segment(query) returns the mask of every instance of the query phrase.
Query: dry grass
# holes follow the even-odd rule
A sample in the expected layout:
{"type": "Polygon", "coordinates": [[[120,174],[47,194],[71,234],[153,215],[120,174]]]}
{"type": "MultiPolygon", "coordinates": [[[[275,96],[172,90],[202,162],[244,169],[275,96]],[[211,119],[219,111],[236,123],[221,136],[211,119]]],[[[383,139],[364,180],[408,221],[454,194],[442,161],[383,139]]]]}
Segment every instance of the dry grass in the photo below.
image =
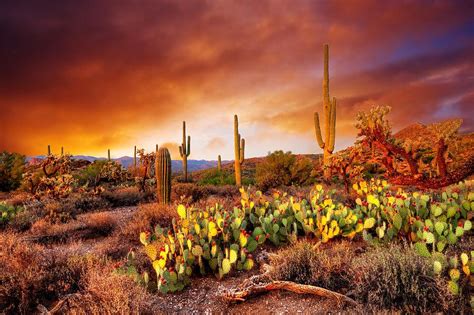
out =
{"type": "Polygon", "coordinates": [[[150,297],[146,290],[133,281],[131,277],[111,273],[111,267],[108,265],[101,265],[94,268],[89,268],[83,275],[81,282],[81,290],[79,293],[69,296],[65,302],[59,305],[59,311],[74,314],[140,314],[149,311],[149,305],[150,297]]]}
{"type": "Polygon", "coordinates": [[[66,223],[52,223],[46,219],[40,219],[33,224],[31,228],[30,233],[37,242],[44,243],[51,243],[64,242],[70,240],[86,239],[110,235],[118,225],[117,218],[112,213],[106,212],[99,212],[97,213],[89,213],[82,215],[76,220],[72,220],[66,223]]]}
{"type": "Polygon", "coordinates": [[[177,216],[176,207],[172,205],[161,205],[157,203],[151,203],[140,205],[137,211],[133,215],[131,219],[122,229],[119,234],[121,239],[125,238],[133,243],[137,243],[140,232],[153,230],[156,225],[165,226],[170,226],[173,218],[178,218],[177,216]]]}
{"type": "Polygon", "coordinates": [[[408,247],[397,245],[390,246],[373,248],[365,254],[355,258],[351,264],[350,277],[354,296],[363,303],[382,309],[396,309],[410,312],[454,312],[458,306],[455,299],[447,290],[446,280],[434,276],[432,264],[430,260],[420,256],[408,247]]]}
{"type": "Polygon", "coordinates": [[[69,264],[66,256],[60,252],[52,251],[46,251],[45,248],[39,245],[29,244],[20,240],[18,235],[14,233],[4,233],[0,235],[0,266],[2,266],[0,277],[0,308],[7,313],[27,313],[39,303],[47,303],[47,299],[54,299],[64,294],[70,293],[76,289],[78,281],[80,277],[80,270],[74,265],[69,264]]]}
{"type": "Polygon", "coordinates": [[[127,187],[125,188],[121,188],[111,191],[106,191],[102,194],[102,198],[104,198],[111,206],[116,207],[129,206],[133,206],[137,205],[141,202],[145,201],[146,199],[150,197],[149,195],[139,191],[137,187],[127,187]]]}
{"type": "Polygon", "coordinates": [[[275,280],[291,281],[302,284],[307,284],[326,288],[332,290],[339,291],[347,289],[348,285],[348,276],[350,264],[355,255],[354,247],[349,243],[344,241],[332,244],[332,246],[324,249],[316,249],[314,243],[308,241],[302,240],[289,247],[281,250],[270,257],[270,263],[273,268],[269,276],[275,280]]]}

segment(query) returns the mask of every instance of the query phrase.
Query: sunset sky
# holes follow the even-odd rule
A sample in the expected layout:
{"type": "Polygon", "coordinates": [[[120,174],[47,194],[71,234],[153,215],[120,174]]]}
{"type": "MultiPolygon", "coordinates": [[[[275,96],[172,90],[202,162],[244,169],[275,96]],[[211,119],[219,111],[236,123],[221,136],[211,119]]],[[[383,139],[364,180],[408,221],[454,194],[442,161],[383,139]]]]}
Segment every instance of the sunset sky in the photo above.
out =
{"type": "Polygon", "coordinates": [[[109,147],[113,157],[132,155],[134,144],[152,151],[156,143],[168,145],[177,160],[176,149],[181,139],[181,124],[184,119],[192,139],[190,159],[215,159],[219,153],[225,159],[233,159],[233,114],[239,114],[241,135],[246,139],[247,157],[266,155],[268,151],[280,149],[301,153],[321,153],[314,136],[313,111],[321,111],[322,54],[324,42],[330,45],[330,93],[338,99],[336,134],[336,149],[344,148],[354,141],[356,133],[354,126],[356,113],[375,104],[390,104],[394,110],[390,116],[395,130],[414,122],[426,123],[449,117],[464,117],[463,132],[474,132],[474,1],[468,1],[223,1],[95,1],[14,1],[0,1],[0,150],[16,151],[29,155],[44,154],[49,143],[57,154],[61,145],[70,153],[105,156],[109,147]]]}

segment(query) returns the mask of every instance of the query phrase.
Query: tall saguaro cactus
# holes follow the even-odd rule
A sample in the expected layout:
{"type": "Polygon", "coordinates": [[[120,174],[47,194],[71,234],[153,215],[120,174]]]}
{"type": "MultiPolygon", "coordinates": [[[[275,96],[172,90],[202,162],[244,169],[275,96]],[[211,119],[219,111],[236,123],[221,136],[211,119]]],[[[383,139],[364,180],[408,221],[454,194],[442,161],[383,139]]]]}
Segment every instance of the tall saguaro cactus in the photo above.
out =
{"type": "Polygon", "coordinates": [[[134,167],[136,170],[137,164],[137,149],[135,145],[134,148],[134,161],[133,159],[134,163],[134,167]]]}
{"type": "Polygon", "coordinates": [[[326,43],[324,46],[324,74],[322,87],[323,93],[323,104],[324,126],[324,141],[321,130],[319,119],[319,115],[316,111],[314,114],[314,122],[317,142],[322,150],[323,148],[323,162],[325,167],[324,176],[328,179],[331,175],[329,167],[330,158],[334,149],[335,139],[336,109],[336,98],[331,99],[329,93],[329,68],[328,64],[329,60],[329,47],[326,43]]]}
{"type": "Polygon", "coordinates": [[[181,145],[179,148],[180,155],[182,159],[184,180],[186,183],[187,179],[187,159],[190,154],[190,146],[191,138],[189,135],[186,142],[186,138],[186,123],[187,122],[183,121],[183,140],[181,145]]]}
{"type": "Polygon", "coordinates": [[[50,156],[51,154],[51,147],[49,144],[47,147],[47,155],[50,156]]]}
{"type": "Polygon", "coordinates": [[[217,168],[218,172],[221,172],[222,170],[221,155],[218,155],[217,168]]]}
{"type": "Polygon", "coordinates": [[[61,147],[61,156],[64,156],[64,147],[61,147]]]}
{"type": "Polygon", "coordinates": [[[157,185],[157,198],[159,203],[164,204],[169,204],[171,199],[171,159],[170,154],[167,148],[163,147],[156,152],[155,165],[155,170],[157,185]]]}
{"type": "Polygon", "coordinates": [[[110,149],[108,149],[108,161],[111,161],[111,158],[110,149]]]}
{"type": "Polygon", "coordinates": [[[241,166],[244,161],[245,143],[245,139],[241,138],[241,135],[239,134],[238,125],[238,116],[234,114],[234,142],[235,164],[235,173],[236,185],[240,187],[242,185],[241,180],[241,166]]]}

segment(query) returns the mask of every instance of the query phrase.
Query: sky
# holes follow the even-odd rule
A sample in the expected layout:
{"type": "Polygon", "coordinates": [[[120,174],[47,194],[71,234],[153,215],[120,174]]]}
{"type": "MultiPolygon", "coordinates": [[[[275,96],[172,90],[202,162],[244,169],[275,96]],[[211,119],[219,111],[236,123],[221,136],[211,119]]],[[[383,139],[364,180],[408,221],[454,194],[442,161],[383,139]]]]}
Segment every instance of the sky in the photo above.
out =
{"type": "Polygon", "coordinates": [[[153,151],[156,144],[167,146],[176,160],[179,156],[177,148],[182,138],[182,121],[186,120],[188,133],[191,137],[191,159],[233,159],[233,114],[239,114],[241,136],[246,139],[246,157],[263,156],[271,151],[282,150],[297,153],[322,153],[315,139],[313,112],[322,110],[322,83],[323,43],[330,45],[330,95],[337,98],[336,151],[353,143],[357,132],[354,126],[357,112],[378,104],[392,106],[390,117],[394,131],[415,122],[426,123],[453,117],[464,117],[463,132],[474,132],[474,1],[353,1],[260,0],[256,1],[162,1],[80,0],[37,1],[5,0],[0,2],[0,149],[31,155],[45,154],[48,143],[57,154],[62,146],[71,154],[106,156],[109,148],[113,158],[133,154],[133,145],[153,151]]]}

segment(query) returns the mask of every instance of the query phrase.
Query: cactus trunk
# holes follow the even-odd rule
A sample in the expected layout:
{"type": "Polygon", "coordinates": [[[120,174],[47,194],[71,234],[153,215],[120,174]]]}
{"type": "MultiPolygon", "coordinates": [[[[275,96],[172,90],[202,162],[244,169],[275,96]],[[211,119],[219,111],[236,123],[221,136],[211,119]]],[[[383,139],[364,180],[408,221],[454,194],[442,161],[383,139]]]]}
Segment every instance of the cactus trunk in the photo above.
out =
{"type": "Polygon", "coordinates": [[[108,149],[108,161],[111,161],[110,149],[108,149]]]}
{"type": "Polygon", "coordinates": [[[65,155],[64,154],[64,149],[65,148],[61,147],[61,156],[65,155]]]}
{"type": "Polygon", "coordinates": [[[235,160],[234,164],[235,170],[235,176],[236,184],[239,188],[242,184],[241,179],[241,166],[244,161],[245,143],[245,139],[241,138],[238,128],[238,116],[234,114],[234,146],[235,160]]]}
{"type": "Polygon", "coordinates": [[[134,147],[134,167],[136,170],[137,164],[137,158],[136,160],[137,150],[135,145],[134,147]]]}
{"type": "Polygon", "coordinates": [[[321,130],[319,118],[319,114],[315,111],[314,115],[314,119],[316,138],[321,149],[323,149],[324,175],[327,180],[331,175],[330,167],[329,169],[330,158],[334,149],[335,139],[336,108],[336,98],[331,99],[329,93],[329,47],[326,43],[324,46],[324,72],[322,88],[323,92],[323,103],[324,125],[324,140],[321,130]]]}
{"type": "Polygon", "coordinates": [[[218,172],[221,172],[222,170],[221,157],[219,154],[218,157],[217,166],[218,172]]]}
{"type": "Polygon", "coordinates": [[[171,158],[168,149],[163,147],[164,148],[160,148],[156,154],[155,165],[155,170],[157,185],[157,199],[159,203],[164,204],[169,204],[171,199],[171,158]]]}
{"type": "Polygon", "coordinates": [[[179,148],[181,159],[182,157],[183,173],[184,180],[186,183],[187,179],[187,159],[190,154],[190,145],[191,139],[189,135],[186,142],[186,138],[186,123],[187,122],[183,121],[183,137],[182,144],[179,148]]]}
{"type": "Polygon", "coordinates": [[[48,145],[47,150],[47,155],[50,156],[51,154],[51,149],[50,145],[48,145]]]}

